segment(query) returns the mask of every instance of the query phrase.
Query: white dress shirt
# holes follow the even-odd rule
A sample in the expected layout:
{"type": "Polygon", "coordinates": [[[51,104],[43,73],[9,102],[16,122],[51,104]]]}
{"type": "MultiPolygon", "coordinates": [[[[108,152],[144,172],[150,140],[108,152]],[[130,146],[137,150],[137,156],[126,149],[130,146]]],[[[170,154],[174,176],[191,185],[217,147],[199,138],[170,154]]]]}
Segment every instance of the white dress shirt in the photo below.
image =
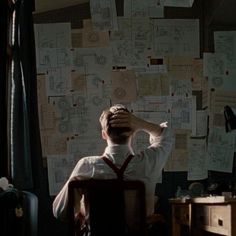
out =
{"type": "MultiPolygon", "coordinates": [[[[157,181],[161,174],[164,166],[170,154],[174,140],[173,131],[165,126],[160,136],[156,137],[154,135],[150,135],[150,146],[139,153],[135,153],[130,146],[126,145],[109,144],[106,148],[103,155],[110,159],[119,169],[125,160],[130,154],[135,155],[129,163],[124,173],[124,180],[139,180],[143,181],[145,185],[147,214],[150,215],[154,213],[154,205],[155,189],[157,181]]],[[[53,203],[53,213],[55,217],[63,219],[66,215],[66,211],[68,196],[68,184],[71,178],[76,177],[83,179],[93,178],[98,179],[112,179],[117,177],[113,170],[102,160],[101,156],[88,156],[79,160],[72,173],[69,179],[56,197],[53,203]]]]}

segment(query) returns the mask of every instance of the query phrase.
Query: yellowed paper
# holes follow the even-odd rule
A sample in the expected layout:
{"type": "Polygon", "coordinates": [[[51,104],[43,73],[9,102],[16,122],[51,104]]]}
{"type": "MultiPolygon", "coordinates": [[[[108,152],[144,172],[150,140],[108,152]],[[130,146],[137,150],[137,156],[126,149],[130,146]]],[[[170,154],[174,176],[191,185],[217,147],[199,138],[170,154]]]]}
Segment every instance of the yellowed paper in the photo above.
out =
{"type": "Polygon", "coordinates": [[[54,131],[56,130],[56,124],[55,119],[56,121],[56,116],[54,107],[50,104],[42,104],[40,105],[39,106],[39,116],[40,130],[49,131],[47,130],[54,131]]]}
{"type": "Polygon", "coordinates": [[[138,83],[138,95],[141,96],[168,96],[169,94],[169,80],[167,76],[163,74],[141,74],[137,77],[138,83]]]}
{"type": "Polygon", "coordinates": [[[136,77],[134,71],[130,70],[126,70],[128,71],[113,71],[111,75],[112,83],[112,103],[116,103],[129,102],[134,101],[137,97],[136,81],[136,77]]]}
{"type": "Polygon", "coordinates": [[[170,157],[164,169],[166,170],[164,171],[187,171],[188,167],[188,142],[190,135],[190,133],[182,130],[175,130],[175,145],[170,157]]]}
{"type": "Polygon", "coordinates": [[[84,23],[83,33],[82,40],[83,41],[82,43],[83,47],[87,48],[88,47],[105,47],[109,46],[109,35],[108,31],[106,32],[98,31],[94,31],[90,25],[89,21],[86,21],[86,23],[84,23]]]}
{"type": "Polygon", "coordinates": [[[188,151],[187,149],[185,150],[176,150],[172,151],[171,156],[167,162],[165,167],[164,170],[167,171],[187,171],[188,169],[188,151]]]}
{"type": "Polygon", "coordinates": [[[41,132],[41,140],[42,146],[43,156],[52,155],[63,154],[67,154],[67,136],[61,135],[58,133],[41,132]]]}
{"type": "Polygon", "coordinates": [[[73,91],[80,92],[85,95],[86,95],[86,78],[85,74],[82,74],[76,71],[72,71],[71,74],[71,87],[73,91]]]}

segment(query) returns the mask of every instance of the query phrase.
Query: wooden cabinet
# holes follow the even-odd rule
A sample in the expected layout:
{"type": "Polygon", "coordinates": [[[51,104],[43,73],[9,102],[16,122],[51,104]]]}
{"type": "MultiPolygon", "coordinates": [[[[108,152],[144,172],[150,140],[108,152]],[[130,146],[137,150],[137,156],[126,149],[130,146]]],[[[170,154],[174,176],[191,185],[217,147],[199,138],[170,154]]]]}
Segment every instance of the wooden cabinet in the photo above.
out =
{"type": "Polygon", "coordinates": [[[172,205],[172,236],[181,236],[181,227],[188,225],[189,229],[189,235],[194,235],[199,236],[204,235],[208,232],[218,235],[236,236],[236,201],[228,201],[213,203],[203,202],[199,203],[195,203],[191,200],[187,202],[182,203],[175,201],[170,201],[172,205]]]}

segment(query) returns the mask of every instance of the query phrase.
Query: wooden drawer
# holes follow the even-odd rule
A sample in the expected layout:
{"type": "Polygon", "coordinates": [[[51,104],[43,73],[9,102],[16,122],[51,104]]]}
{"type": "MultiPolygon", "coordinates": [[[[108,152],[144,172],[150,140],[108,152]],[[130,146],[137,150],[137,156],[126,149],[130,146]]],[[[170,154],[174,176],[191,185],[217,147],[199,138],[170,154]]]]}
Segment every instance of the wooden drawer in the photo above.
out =
{"type": "Polygon", "coordinates": [[[221,234],[230,235],[231,235],[230,231],[231,231],[230,227],[231,223],[231,209],[230,205],[224,205],[220,206],[209,206],[210,216],[210,225],[212,228],[212,232],[220,232],[221,234]]]}
{"type": "Polygon", "coordinates": [[[221,234],[226,235],[231,235],[231,226],[230,228],[231,222],[231,209],[230,205],[203,205],[199,204],[194,206],[193,209],[194,212],[193,217],[194,226],[201,229],[205,230],[209,232],[221,234]]]}

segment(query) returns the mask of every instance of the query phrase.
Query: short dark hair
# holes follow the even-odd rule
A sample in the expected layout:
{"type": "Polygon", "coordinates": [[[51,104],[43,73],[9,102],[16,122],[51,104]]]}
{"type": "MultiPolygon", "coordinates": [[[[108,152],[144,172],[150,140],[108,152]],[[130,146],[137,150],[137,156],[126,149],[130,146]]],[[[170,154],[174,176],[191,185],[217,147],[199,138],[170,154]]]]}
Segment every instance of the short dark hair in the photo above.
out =
{"type": "Polygon", "coordinates": [[[104,110],[99,119],[103,130],[105,130],[113,143],[118,144],[125,144],[128,142],[129,136],[127,136],[127,132],[130,132],[132,128],[128,127],[112,127],[109,125],[109,121],[112,115],[116,113],[118,111],[122,111],[129,112],[129,111],[126,107],[121,104],[116,104],[108,109],[104,110]]]}

